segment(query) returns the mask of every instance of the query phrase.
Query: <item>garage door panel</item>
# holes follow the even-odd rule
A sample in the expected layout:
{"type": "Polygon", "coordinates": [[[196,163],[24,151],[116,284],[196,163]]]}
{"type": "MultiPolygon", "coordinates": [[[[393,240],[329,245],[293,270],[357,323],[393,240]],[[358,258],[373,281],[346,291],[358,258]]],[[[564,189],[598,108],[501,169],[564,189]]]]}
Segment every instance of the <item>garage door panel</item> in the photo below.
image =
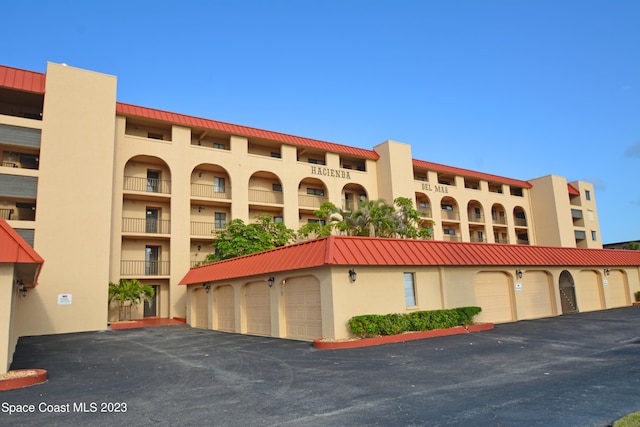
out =
{"type": "Polygon", "coordinates": [[[224,331],[235,332],[235,310],[234,291],[232,286],[222,286],[216,289],[216,302],[217,324],[217,329],[224,331]]]}
{"type": "Polygon", "coordinates": [[[576,289],[576,297],[578,301],[578,306],[581,311],[591,311],[603,309],[600,294],[600,287],[598,275],[592,271],[584,271],[579,273],[578,278],[575,285],[576,289]]]}
{"type": "Polygon", "coordinates": [[[609,276],[605,278],[608,282],[607,286],[604,286],[604,291],[606,306],[608,308],[620,307],[629,305],[627,288],[625,283],[623,274],[619,271],[611,271],[609,276]]]}
{"type": "Polygon", "coordinates": [[[553,312],[551,294],[551,285],[548,275],[541,271],[527,271],[521,281],[522,285],[521,290],[516,290],[515,293],[517,305],[517,315],[518,319],[532,319],[552,316],[553,312]]]}
{"type": "Polygon", "coordinates": [[[271,336],[271,315],[270,288],[266,286],[264,282],[250,283],[245,288],[245,303],[246,311],[247,333],[257,335],[271,336]]]}
{"type": "Polygon", "coordinates": [[[482,312],[475,318],[479,322],[495,322],[493,323],[507,322],[512,320],[511,300],[509,289],[509,282],[506,274],[495,272],[481,272],[475,275],[474,285],[476,304],[482,308],[482,312]]]}
{"type": "Polygon", "coordinates": [[[192,295],[194,311],[193,313],[194,317],[193,326],[195,328],[208,328],[208,295],[204,289],[200,288],[195,290],[192,295]]]}
{"type": "Polygon", "coordinates": [[[310,277],[291,279],[287,280],[285,291],[285,305],[286,315],[287,337],[296,339],[311,340],[322,338],[322,321],[320,289],[320,285],[317,278],[308,276],[310,277]]]}

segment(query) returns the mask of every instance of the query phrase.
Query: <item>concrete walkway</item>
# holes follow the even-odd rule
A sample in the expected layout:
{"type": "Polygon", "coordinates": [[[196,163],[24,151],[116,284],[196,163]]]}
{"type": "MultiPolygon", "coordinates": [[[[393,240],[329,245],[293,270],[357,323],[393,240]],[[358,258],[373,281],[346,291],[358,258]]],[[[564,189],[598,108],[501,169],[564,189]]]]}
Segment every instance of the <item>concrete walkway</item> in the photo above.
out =
{"type": "Polygon", "coordinates": [[[246,336],[194,329],[187,325],[21,338],[12,368],[43,368],[49,372],[49,382],[29,388],[0,392],[0,425],[47,426],[91,425],[238,426],[606,426],[627,413],[640,410],[640,306],[500,325],[491,331],[349,350],[315,350],[310,343],[270,338],[246,336]],[[7,409],[19,406],[35,412],[9,414],[7,409]]]}

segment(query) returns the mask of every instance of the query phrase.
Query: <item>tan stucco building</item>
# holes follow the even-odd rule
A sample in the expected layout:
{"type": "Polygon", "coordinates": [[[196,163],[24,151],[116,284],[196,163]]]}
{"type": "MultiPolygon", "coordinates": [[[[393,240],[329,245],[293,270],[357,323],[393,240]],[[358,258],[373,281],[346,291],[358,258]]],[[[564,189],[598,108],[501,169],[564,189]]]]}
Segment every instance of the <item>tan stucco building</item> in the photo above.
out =
{"type": "Polygon", "coordinates": [[[132,317],[187,317],[187,288],[178,284],[191,267],[204,259],[214,239],[214,232],[235,217],[249,222],[262,212],[294,229],[315,219],[313,213],[325,199],[345,208],[355,208],[362,198],[392,200],[400,195],[412,199],[427,221],[433,221],[434,241],[504,243],[511,245],[543,245],[572,248],[602,248],[594,188],[589,182],[569,182],[557,174],[525,181],[413,159],[409,144],[387,140],[369,150],[116,102],[117,77],[49,62],[45,74],[0,66],[0,214],[48,263],[37,286],[22,303],[26,307],[17,314],[20,336],[105,329],[108,322],[117,320],[117,310],[107,308],[107,283],[134,277],[157,289],[155,302],[139,307],[132,317]],[[71,303],[59,304],[60,294],[68,295],[71,303]]]}

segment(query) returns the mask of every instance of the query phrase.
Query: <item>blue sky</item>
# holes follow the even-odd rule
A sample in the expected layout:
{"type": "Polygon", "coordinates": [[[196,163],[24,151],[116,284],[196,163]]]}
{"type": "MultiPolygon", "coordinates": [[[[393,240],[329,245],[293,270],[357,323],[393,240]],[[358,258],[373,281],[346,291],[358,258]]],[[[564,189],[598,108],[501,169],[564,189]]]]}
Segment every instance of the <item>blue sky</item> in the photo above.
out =
{"type": "Polygon", "coordinates": [[[604,243],[640,239],[640,0],[462,0],[458,1],[350,0],[120,1],[34,1],[5,3],[1,29],[0,64],[44,73],[48,60],[118,76],[118,101],[370,149],[384,140],[391,139],[411,144],[414,158],[525,180],[552,174],[594,183],[604,243]]]}

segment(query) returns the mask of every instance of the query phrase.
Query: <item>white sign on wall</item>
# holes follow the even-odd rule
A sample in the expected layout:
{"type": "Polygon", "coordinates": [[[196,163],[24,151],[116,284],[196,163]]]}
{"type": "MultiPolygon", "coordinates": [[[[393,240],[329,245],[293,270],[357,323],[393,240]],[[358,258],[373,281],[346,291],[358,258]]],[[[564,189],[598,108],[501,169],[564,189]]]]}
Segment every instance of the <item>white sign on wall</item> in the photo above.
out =
{"type": "Polygon", "coordinates": [[[68,305],[72,304],[72,294],[58,294],[58,305],[68,305]]]}

